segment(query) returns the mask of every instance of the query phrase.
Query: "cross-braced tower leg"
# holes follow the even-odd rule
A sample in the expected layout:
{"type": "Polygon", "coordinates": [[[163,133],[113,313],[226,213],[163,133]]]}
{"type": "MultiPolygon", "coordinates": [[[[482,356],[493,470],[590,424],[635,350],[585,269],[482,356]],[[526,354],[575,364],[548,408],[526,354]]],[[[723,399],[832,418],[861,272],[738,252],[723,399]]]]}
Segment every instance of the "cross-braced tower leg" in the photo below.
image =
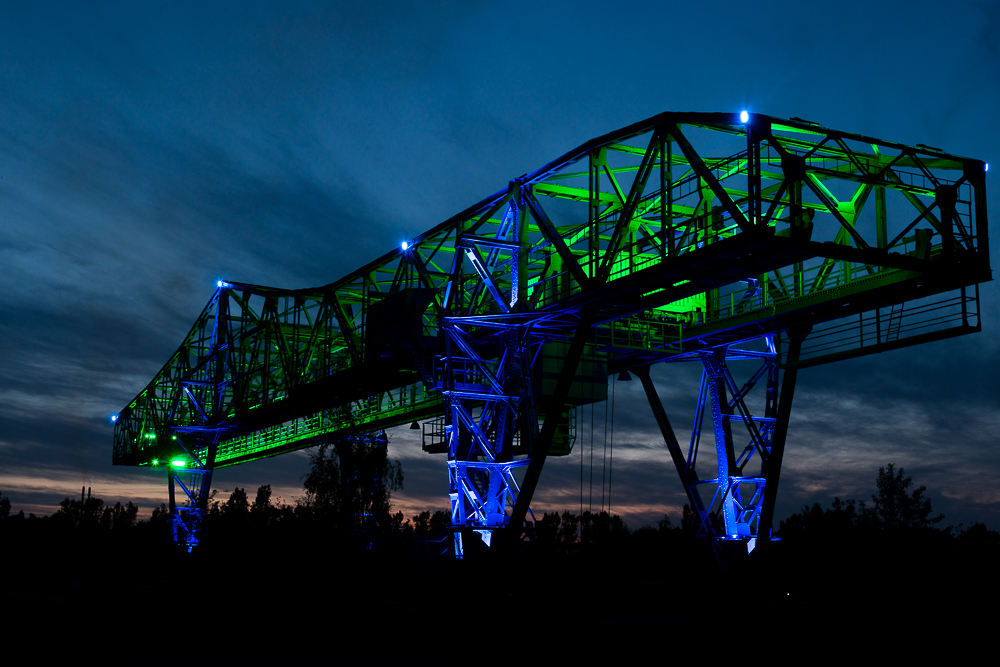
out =
{"type": "MultiPolygon", "coordinates": [[[[754,549],[760,540],[770,541],[773,509],[795,379],[795,369],[785,371],[779,401],[779,355],[773,335],[761,338],[763,350],[754,350],[746,347],[722,346],[704,351],[698,356],[703,369],[689,446],[685,454],[678,442],[652,381],[648,367],[640,368],[637,372],[688,497],[690,506],[698,518],[697,536],[712,540],[716,552],[723,561],[731,562],[754,549]],[[699,476],[696,469],[701,449],[704,421],[710,415],[715,457],[713,475],[699,476]],[[737,381],[736,365],[752,367],[743,382],[737,381]]],[[[795,360],[801,340],[793,337],[786,359],[795,360]]]]}
{"type": "Polygon", "coordinates": [[[174,541],[191,552],[198,543],[207,508],[211,488],[212,468],[215,447],[214,443],[198,448],[189,448],[178,438],[174,438],[180,443],[187,456],[170,462],[167,469],[171,534],[174,541]],[[182,504],[177,504],[177,488],[183,493],[182,504]]]}
{"type": "Polygon", "coordinates": [[[206,506],[211,483],[212,471],[194,468],[177,468],[171,467],[168,472],[168,481],[170,504],[171,534],[175,542],[184,547],[189,552],[198,544],[203,521],[207,510],[206,506]],[[186,498],[179,506],[176,502],[176,488],[181,490],[186,498]]]}
{"type": "Polygon", "coordinates": [[[514,472],[530,463],[527,459],[514,460],[514,455],[522,440],[531,440],[533,429],[521,426],[536,424],[530,381],[530,344],[528,327],[509,327],[485,344],[473,340],[458,326],[449,326],[446,331],[449,354],[445,358],[445,384],[442,388],[447,411],[445,428],[448,454],[449,494],[456,557],[462,557],[465,549],[462,539],[462,528],[472,528],[487,545],[491,545],[493,533],[509,524],[508,508],[513,508],[520,490],[514,472]]]}

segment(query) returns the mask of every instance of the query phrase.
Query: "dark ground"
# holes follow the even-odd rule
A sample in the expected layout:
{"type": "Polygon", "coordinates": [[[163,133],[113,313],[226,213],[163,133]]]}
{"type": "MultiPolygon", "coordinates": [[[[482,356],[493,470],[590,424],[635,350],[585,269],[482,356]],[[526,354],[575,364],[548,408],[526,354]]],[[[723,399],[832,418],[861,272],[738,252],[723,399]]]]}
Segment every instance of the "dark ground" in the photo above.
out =
{"type": "Polygon", "coordinates": [[[862,657],[920,655],[920,651],[946,647],[959,655],[989,641],[997,618],[999,534],[985,529],[857,532],[851,535],[802,531],[755,553],[724,575],[701,543],[673,526],[591,534],[589,543],[569,542],[537,530],[535,541],[511,561],[472,548],[466,561],[434,557],[409,529],[376,533],[372,550],[360,549],[333,530],[292,530],[280,525],[216,525],[190,555],[168,542],[163,525],[142,523],[122,531],[75,527],[48,519],[16,520],[12,517],[0,525],[7,576],[1,590],[6,644],[33,646],[38,656],[63,651],[82,657],[95,651],[119,661],[156,665],[199,656],[276,659],[297,656],[334,661],[369,657],[454,662],[465,659],[491,662],[541,654],[569,658],[676,656],[712,656],[722,648],[739,656],[792,656],[799,650],[862,657]]]}

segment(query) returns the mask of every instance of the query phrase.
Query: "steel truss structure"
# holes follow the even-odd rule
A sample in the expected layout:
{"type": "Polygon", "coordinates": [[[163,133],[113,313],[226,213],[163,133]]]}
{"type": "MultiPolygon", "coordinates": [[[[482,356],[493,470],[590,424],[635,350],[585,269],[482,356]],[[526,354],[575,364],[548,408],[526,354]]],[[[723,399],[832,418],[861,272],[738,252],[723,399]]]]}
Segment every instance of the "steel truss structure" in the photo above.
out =
{"type": "Polygon", "coordinates": [[[575,407],[607,398],[607,375],[631,368],[641,381],[689,500],[701,515],[701,534],[738,551],[769,535],[797,369],[980,331],[978,283],[990,280],[984,162],[921,145],[910,146],[830,129],[805,120],[722,113],[665,113],[587,142],[336,282],[315,289],[288,290],[222,281],[177,353],[117,417],[113,463],[194,471],[203,478],[198,492],[182,484],[191,507],[176,514],[189,528],[203,504],[211,470],[423,419],[425,451],[447,453],[452,522],[495,545],[498,529],[505,544],[518,539],[546,456],[567,454],[573,445],[575,407]],[[677,440],[648,372],[655,362],[693,361],[704,368],[693,434],[686,455],[677,440]],[[715,473],[702,479],[695,471],[705,415],[711,415],[715,473]],[[733,368],[757,364],[742,382],[733,368]]]}

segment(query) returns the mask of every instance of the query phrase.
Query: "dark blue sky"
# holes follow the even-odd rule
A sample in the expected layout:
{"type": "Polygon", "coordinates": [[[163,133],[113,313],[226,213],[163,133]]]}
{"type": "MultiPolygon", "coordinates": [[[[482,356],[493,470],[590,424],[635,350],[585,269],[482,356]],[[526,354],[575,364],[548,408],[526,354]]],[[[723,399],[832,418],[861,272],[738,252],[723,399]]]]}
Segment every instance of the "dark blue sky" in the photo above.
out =
{"type": "MultiPolygon", "coordinates": [[[[111,415],[128,402],[174,351],[220,278],[291,288],[326,284],[591,137],[665,110],[750,111],[807,118],[831,127],[911,144],[923,143],[1000,164],[1000,3],[870,2],[828,4],[788,2],[671,3],[330,3],[3,3],[0,7],[0,395],[0,489],[17,508],[44,513],[84,483],[107,500],[137,499],[145,511],[165,499],[165,482],[151,471],[111,467],[111,415]]],[[[997,287],[983,288],[984,331],[980,334],[801,372],[777,512],[781,517],[805,503],[870,494],[878,466],[891,461],[906,469],[954,524],[979,520],[1000,527],[997,444],[1000,425],[997,287]]],[[[614,504],[634,525],[678,510],[683,496],[636,381],[616,387],[614,504]]],[[[405,429],[392,435],[392,455],[403,461],[407,488],[396,499],[408,511],[446,506],[445,460],[422,454],[405,429]]],[[[308,461],[301,453],[217,472],[218,489],[271,483],[286,500],[297,494],[308,461]]],[[[547,464],[536,506],[579,507],[579,452],[547,464]]],[[[656,369],[667,407],[679,432],[689,427],[696,387],[694,369],[656,369]]],[[[994,179],[987,193],[994,212],[1000,204],[994,179]]],[[[1000,232],[991,213],[994,257],[1000,232]]]]}

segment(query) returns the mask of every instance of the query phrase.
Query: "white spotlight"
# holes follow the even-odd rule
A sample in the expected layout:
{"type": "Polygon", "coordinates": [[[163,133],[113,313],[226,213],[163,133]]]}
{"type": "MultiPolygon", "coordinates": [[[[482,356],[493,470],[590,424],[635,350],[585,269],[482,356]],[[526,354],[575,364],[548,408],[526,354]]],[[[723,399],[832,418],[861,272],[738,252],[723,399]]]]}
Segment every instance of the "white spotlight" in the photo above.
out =
{"type": "Polygon", "coordinates": [[[221,280],[217,282],[217,285],[220,289],[223,285],[223,280],[222,282],[221,280]]]}
{"type": "Polygon", "coordinates": [[[407,250],[409,246],[408,242],[404,241],[403,241],[401,245],[402,250],[405,251],[407,250]]]}
{"type": "Polygon", "coordinates": [[[749,119],[749,116],[748,111],[744,110],[740,112],[740,121],[743,123],[747,123],[749,119]]]}

